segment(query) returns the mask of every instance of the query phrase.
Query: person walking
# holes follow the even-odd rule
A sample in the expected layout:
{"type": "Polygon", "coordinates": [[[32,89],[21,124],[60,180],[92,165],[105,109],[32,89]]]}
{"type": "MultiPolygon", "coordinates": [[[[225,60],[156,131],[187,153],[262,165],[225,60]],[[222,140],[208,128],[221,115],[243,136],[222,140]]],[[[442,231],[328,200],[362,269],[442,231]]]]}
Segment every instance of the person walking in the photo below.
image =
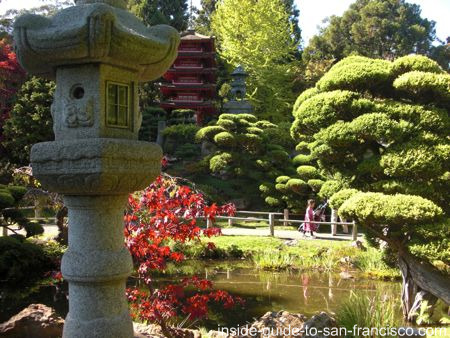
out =
{"type": "Polygon", "coordinates": [[[306,231],[310,233],[311,238],[315,238],[314,233],[315,226],[314,223],[310,223],[315,220],[314,217],[314,212],[315,202],[313,199],[309,199],[307,203],[307,207],[305,215],[305,220],[303,230],[303,235],[306,235],[306,231]]]}

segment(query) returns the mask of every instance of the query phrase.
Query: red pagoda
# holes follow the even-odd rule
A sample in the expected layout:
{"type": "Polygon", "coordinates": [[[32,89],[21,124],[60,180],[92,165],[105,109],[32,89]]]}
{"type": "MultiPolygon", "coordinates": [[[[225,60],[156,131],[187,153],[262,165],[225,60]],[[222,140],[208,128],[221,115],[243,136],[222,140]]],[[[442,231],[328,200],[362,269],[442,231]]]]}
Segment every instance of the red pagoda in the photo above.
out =
{"type": "Polygon", "coordinates": [[[196,111],[196,115],[197,123],[200,124],[207,115],[216,114],[216,109],[214,99],[216,95],[216,78],[215,43],[214,37],[201,35],[192,30],[189,30],[181,34],[181,41],[178,51],[178,56],[174,63],[164,76],[165,82],[161,83],[160,87],[164,98],[160,105],[164,109],[169,112],[175,109],[191,109],[196,111]]]}

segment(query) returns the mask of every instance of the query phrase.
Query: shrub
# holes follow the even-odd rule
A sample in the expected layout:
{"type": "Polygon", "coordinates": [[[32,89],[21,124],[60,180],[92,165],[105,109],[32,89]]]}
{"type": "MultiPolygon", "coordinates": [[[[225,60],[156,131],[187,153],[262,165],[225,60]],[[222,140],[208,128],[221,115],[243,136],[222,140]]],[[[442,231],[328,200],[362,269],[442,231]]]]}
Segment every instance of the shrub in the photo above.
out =
{"type": "Polygon", "coordinates": [[[184,158],[188,159],[196,157],[200,155],[200,149],[198,145],[190,143],[185,143],[187,144],[183,144],[178,147],[177,148],[174,154],[176,158],[184,158]]]}
{"type": "Polygon", "coordinates": [[[323,180],[319,179],[309,179],[307,182],[307,184],[311,187],[314,192],[318,193],[325,182],[323,180]]]}
{"type": "Polygon", "coordinates": [[[224,127],[220,126],[208,126],[201,129],[197,132],[195,137],[197,142],[205,140],[212,141],[215,135],[226,130],[224,127]]]}
{"type": "Polygon", "coordinates": [[[166,128],[163,132],[164,137],[169,138],[176,142],[180,144],[185,143],[194,143],[195,139],[195,135],[196,135],[200,128],[198,126],[191,124],[176,124],[178,125],[173,125],[166,128]]]}
{"type": "Polygon", "coordinates": [[[317,178],[319,175],[317,168],[307,165],[302,165],[297,168],[297,172],[300,176],[305,178],[306,179],[310,179],[317,178]]]}
{"type": "Polygon", "coordinates": [[[39,246],[27,241],[21,241],[10,236],[8,237],[0,237],[0,270],[1,282],[12,286],[19,285],[28,284],[42,277],[45,272],[52,268],[51,263],[45,254],[44,250],[39,246]]]}
{"type": "Polygon", "coordinates": [[[219,133],[214,136],[214,142],[220,147],[230,147],[234,146],[235,142],[235,137],[230,133],[225,131],[219,133]]]}
{"type": "Polygon", "coordinates": [[[407,55],[397,59],[392,63],[392,67],[391,72],[394,78],[398,77],[399,75],[413,71],[417,71],[433,73],[444,73],[443,69],[439,65],[436,61],[432,60],[427,57],[420,55],[407,55]]]}
{"type": "Polygon", "coordinates": [[[308,186],[303,180],[299,179],[289,179],[289,180],[286,184],[286,188],[287,188],[295,192],[298,192],[306,190],[308,186]]]}
{"type": "Polygon", "coordinates": [[[295,165],[299,165],[310,164],[312,160],[311,155],[310,155],[298,154],[300,155],[296,155],[293,159],[293,164],[295,165]]]}
{"type": "Polygon", "coordinates": [[[221,153],[221,154],[213,156],[210,160],[210,170],[213,172],[218,172],[225,169],[227,167],[228,163],[232,161],[232,155],[229,153],[221,153]]]}
{"type": "Polygon", "coordinates": [[[336,210],[338,210],[344,202],[355,194],[359,192],[358,190],[354,189],[344,189],[339,191],[332,195],[329,201],[330,207],[336,210]]]}
{"type": "Polygon", "coordinates": [[[394,88],[409,97],[425,102],[431,102],[441,103],[446,107],[448,107],[450,100],[450,75],[446,74],[438,74],[414,71],[402,75],[395,80],[393,84],[394,88]]]}
{"type": "Polygon", "coordinates": [[[418,196],[397,194],[398,195],[387,195],[380,193],[366,193],[360,192],[355,194],[344,202],[339,209],[339,214],[345,218],[355,220],[361,224],[365,224],[377,227],[383,227],[387,224],[391,227],[395,228],[404,227],[412,227],[416,225],[434,221],[443,215],[442,209],[437,206],[432,202],[424,198],[418,196]]]}
{"type": "Polygon", "coordinates": [[[328,91],[340,89],[343,90],[358,90],[365,89],[371,91],[378,92],[389,86],[389,81],[391,77],[391,63],[388,61],[377,59],[372,59],[360,56],[351,56],[342,60],[332,67],[318,82],[316,86],[321,91],[328,91]]]}

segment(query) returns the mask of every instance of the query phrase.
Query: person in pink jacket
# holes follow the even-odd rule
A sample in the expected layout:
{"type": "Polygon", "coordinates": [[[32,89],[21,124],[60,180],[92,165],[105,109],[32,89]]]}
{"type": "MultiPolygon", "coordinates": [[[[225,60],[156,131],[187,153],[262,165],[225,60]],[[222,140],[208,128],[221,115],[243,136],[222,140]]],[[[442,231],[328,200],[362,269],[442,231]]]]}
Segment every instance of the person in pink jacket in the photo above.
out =
{"type": "Polygon", "coordinates": [[[303,234],[306,234],[306,232],[310,232],[311,237],[314,238],[314,234],[313,232],[315,228],[315,224],[310,222],[314,221],[314,212],[315,202],[313,199],[309,199],[307,203],[307,207],[305,217],[304,227],[303,230],[303,234]]]}

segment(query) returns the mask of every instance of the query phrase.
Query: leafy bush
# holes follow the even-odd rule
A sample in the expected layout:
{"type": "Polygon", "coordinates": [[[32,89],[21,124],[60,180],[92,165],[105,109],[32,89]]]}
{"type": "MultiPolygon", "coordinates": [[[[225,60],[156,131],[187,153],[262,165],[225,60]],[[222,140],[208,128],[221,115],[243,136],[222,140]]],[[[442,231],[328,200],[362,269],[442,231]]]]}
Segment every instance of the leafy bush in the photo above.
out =
{"type": "Polygon", "coordinates": [[[340,89],[355,90],[359,90],[363,89],[376,92],[382,91],[384,89],[389,86],[389,81],[391,77],[391,63],[388,61],[377,59],[372,59],[360,56],[351,56],[342,60],[332,67],[318,82],[316,86],[321,91],[328,91],[340,89]]]}
{"type": "Polygon", "coordinates": [[[392,63],[392,67],[391,72],[394,78],[398,77],[399,75],[413,71],[417,71],[433,73],[444,73],[443,69],[439,65],[436,61],[432,60],[427,57],[420,55],[407,55],[397,59],[392,63]]]}
{"type": "Polygon", "coordinates": [[[12,286],[19,285],[28,284],[42,277],[45,272],[54,267],[50,259],[46,255],[44,251],[41,247],[26,240],[22,241],[10,236],[8,237],[0,237],[0,277],[1,283],[5,283],[12,286]]]}
{"type": "Polygon", "coordinates": [[[336,210],[340,210],[339,209],[344,202],[355,194],[359,192],[358,190],[354,189],[343,189],[339,191],[332,195],[329,201],[330,207],[336,210]]]}
{"type": "Polygon", "coordinates": [[[394,81],[393,85],[397,90],[411,98],[420,100],[420,101],[429,103],[433,102],[448,107],[450,103],[450,75],[446,74],[438,74],[414,71],[402,75],[394,81]]]}
{"type": "Polygon", "coordinates": [[[397,194],[398,195],[387,195],[380,193],[366,193],[360,192],[355,194],[344,202],[339,209],[339,214],[347,219],[353,219],[359,223],[369,225],[373,227],[383,227],[387,224],[391,227],[396,228],[400,228],[404,227],[408,228],[428,222],[432,222],[443,215],[442,209],[429,200],[418,196],[397,194]]]}

